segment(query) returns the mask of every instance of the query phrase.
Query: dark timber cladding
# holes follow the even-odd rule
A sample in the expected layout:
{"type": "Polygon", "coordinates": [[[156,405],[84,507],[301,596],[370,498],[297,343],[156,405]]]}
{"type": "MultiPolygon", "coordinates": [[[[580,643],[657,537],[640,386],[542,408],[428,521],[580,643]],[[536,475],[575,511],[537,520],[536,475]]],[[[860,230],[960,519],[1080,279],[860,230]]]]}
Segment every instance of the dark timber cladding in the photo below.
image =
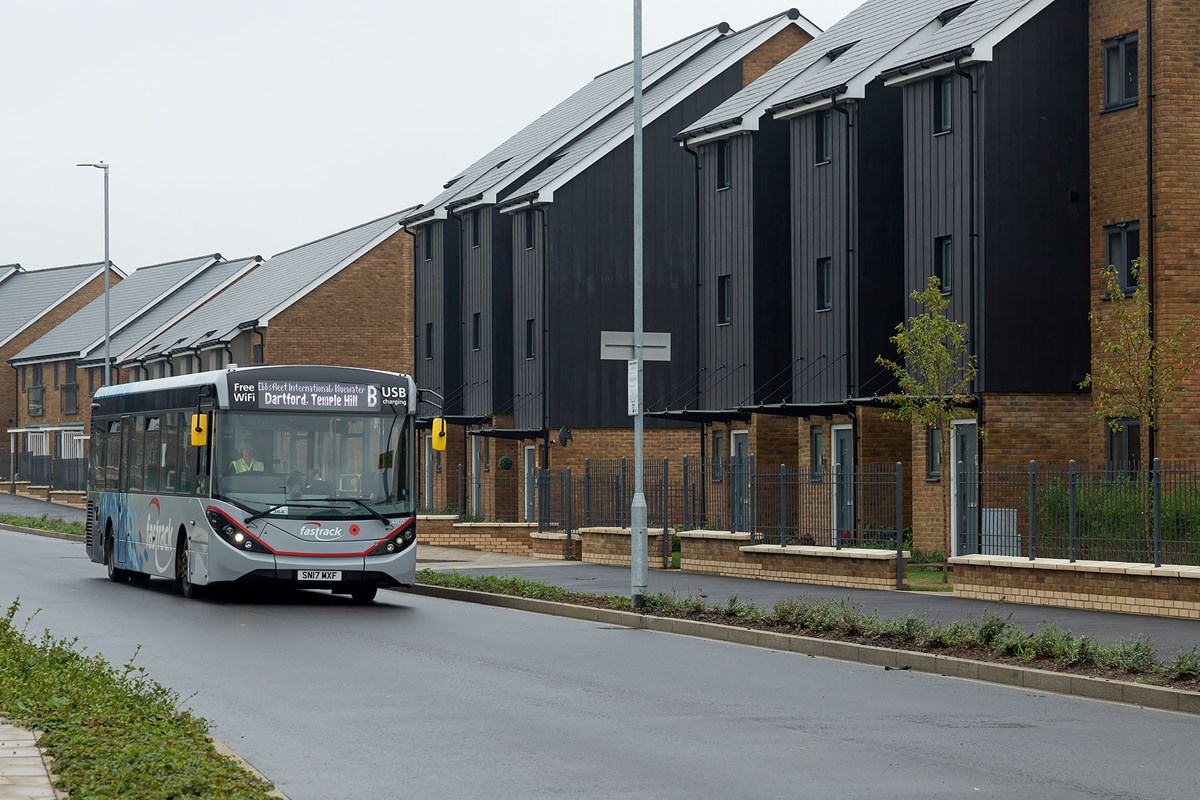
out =
{"type": "MultiPolygon", "coordinates": [[[[632,330],[632,144],[627,140],[559,190],[547,208],[549,263],[548,270],[550,414],[549,427],[619,427],[628,425],[625,403],[626,364],[598,360],[601,330],[632,330]]],[[[697,369],[695,339],[694,165],[690,156],[672,140],[672,136],[741,88],[742,68],[738,62],[647,126],[644,137],[645,191],[645,330],[671,332],[673,339],[672,362],[646,364],[645,406],[652,409],[664,408],[672,394],[696,391],[697,369]]],[[[666,424],[648,420],[647,425],[666,424]]]]}
{"type": "Polygon", "coordinates": [[[512,246],[512,220],[496,210],[495,206],[489,205],[461,212],[462,234],[460,238],[463,264],[462,319],[465,330],[460,347],[463,365],[463,393],[462,412],[470,417],[510,413],[514,407],[512,374],[514,345],[510,326],[513,299],[512,246]],[[472,340],[475,313],[480,315],[480,349],[474,350],[472,340]],[[474,235],[476,221],[478,225],[478,239],[474,235]]]}
{"type": "MultiPolygon", "coordinates": [[[[1073,391],[1087,370],[1089,346],[1086,316],[1088,291],[1088,250],[1087,9],[1085,0],[1058,0],[997,45],[993,62],[967,67],[977,86],[975,130],[977,226],[976,324],[979,361],[979,392],[1073,391]]],[[[970,83],[963,77],[952,73],[953,123],[950,133],[933,134],[935,76],[904,86],[905,242],[905,279],[907,291],[924,286],[933,268],[935,239],[952,236],[954,257],[951,314],[961,321],[970,323],[970,83]]]]}
{"type": "Polygon", "coordinates": [[[514,427],[528,430],[543,429],[546,423],[543,390],[547,348],[549,344],[545,335],[546,316],[543,305],[544,264],[547,257],[545,242],[545,207],[539,206],[511,214],[514,282],[517,289],[514,293],[510,335],[513,343],[513,374],[514,427]],[[527,320],[534,320],[533,358],[527,358],[527,320]],[[533,233],[532,243],[526,239],[527,233],[533,233]]]}
{"type": "MultiPolygon", "coordinates": [[[[461,413],[462,402],[460,353],[461,347],[459,236],[457,220],[451,219],[431,221],[415,231],[414,262],[416,303],[415,308],[415,379],[420,388],[434,391],[445,397],[444,414],[453,415],[461,413]],[[426,342],[428,331],[432,331],[432,341],[426,342]]],[[[434,416],[437,409],[422,402],[418,407],[418,415],[423,417],[434,416]]]]}

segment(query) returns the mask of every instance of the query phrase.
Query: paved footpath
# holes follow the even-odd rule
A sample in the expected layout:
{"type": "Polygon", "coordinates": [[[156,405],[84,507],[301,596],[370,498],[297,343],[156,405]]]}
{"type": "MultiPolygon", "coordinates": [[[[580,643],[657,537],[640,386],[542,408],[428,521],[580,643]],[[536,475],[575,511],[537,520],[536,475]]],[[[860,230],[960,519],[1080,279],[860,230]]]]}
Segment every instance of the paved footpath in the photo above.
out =
{"type": "Polygon", "coordinates": [[[17,727],[0,718],[0,800],[30,800],[56,797],[40,750],[37,746],[34,733],[17,727]]]}
{"type": "MultiPolygon", "coordinates": [[[[903,592],[859,589],[728,577],[658,569],[648,571],[648,592],[704,597],[709,605],[724,605],[731,596],[769,610],[780,600],[794,598],[829,601],[846,600],[890,619],[914,612],[940,622],[978,618],[986,611],[1011,616],[1011,621],[1032,630],[1049,623],[1079,635],[1087,635],[1106,643],[1142,636],[1151,636],[1164,660],[1200,644],[1200,621],[985,601],[967,599],[940,592],[903,592]]],[[[474,575],[512,575],[582,593],[628,595],[630,591],[630,568],[535,559],[428,546],[418,546],[418,567],[474,575]]]]}
{"type": "Polygon", "coordinates": [[[43,501],[4,492],[0,492],[0,514],[5,514],[27,516],[40,516],[45,515],[49,518],[55,518],[70,522],[86,522],[86,511],[82,509],[43,501]]]}

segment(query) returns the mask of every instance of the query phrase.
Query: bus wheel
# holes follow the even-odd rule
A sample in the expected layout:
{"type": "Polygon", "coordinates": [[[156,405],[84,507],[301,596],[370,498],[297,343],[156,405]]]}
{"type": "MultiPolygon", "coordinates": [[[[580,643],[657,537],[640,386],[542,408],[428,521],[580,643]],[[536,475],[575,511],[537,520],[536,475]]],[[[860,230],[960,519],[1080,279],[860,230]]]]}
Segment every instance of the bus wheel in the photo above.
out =
{"type": "Polygon", "coordinates": [[[176,590],[186,598],[191,599],[199,598],[202,594],[202,587],[197,586],[192,583],[188,566],[189,561],[188,540],[186,534],[181,530],[177,542],[175,562],[176,574],[174,585],[176,590]]]}
{"type": "Polygon", "coordinates": [[[350,590],[351,599],[356,603],[361,604],[371,603],[375,599],[377,592],[377,586],[363,586],[355,587],[350,590]]]}
{"type": "Polygon", "coordinates": [[[118,583],[124,582],[129,576],[126,571],[115,566],[115,550],[111,522],[106,526],[105,543],[105,562],[108,578],[111,582],[118,583]]]}

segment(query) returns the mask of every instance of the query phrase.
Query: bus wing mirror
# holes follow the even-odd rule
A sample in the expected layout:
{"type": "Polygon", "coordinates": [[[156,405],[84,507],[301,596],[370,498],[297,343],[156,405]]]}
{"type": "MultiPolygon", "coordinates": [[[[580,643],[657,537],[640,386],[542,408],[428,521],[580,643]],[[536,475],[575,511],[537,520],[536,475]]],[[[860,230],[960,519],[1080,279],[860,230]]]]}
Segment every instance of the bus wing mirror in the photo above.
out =
{"type": "Polygon", "coordinates": [[[191,429],[190,442],[193,447],[202,447],[208,445],[208,417],[204,414],[192,414],[190,423],[191,429]]]}
{"type": "Polygon", "coordinates": [[[432,420],[432,446],[435,451],[445,451],[447,442],[446,423],[443,418],[436,418],[432,420]]]}

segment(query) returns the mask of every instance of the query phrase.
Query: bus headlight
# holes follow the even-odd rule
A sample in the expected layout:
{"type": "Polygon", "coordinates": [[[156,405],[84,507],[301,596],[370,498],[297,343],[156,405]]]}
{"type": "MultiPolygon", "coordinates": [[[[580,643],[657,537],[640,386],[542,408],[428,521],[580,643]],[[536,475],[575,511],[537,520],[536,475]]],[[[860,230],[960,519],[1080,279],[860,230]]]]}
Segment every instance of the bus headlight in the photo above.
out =
{"type": "Polygon", "coordinates": [[[270,554],[270,550],[258,540],[255,536],[239,526],[231,519],[214,508],[209,508],[206,512],[206,516],[212,528],[222,540],[242,552],[270,554]]]}
{"type": "Polygon", "coordinates": [[[398,554],[413,543],[416,536],[412,525],[408,525],[404,529],[394,532],[387,538],[381,541],[377,546],[367,553],[367,556],[388,556],[398,554]]]}

